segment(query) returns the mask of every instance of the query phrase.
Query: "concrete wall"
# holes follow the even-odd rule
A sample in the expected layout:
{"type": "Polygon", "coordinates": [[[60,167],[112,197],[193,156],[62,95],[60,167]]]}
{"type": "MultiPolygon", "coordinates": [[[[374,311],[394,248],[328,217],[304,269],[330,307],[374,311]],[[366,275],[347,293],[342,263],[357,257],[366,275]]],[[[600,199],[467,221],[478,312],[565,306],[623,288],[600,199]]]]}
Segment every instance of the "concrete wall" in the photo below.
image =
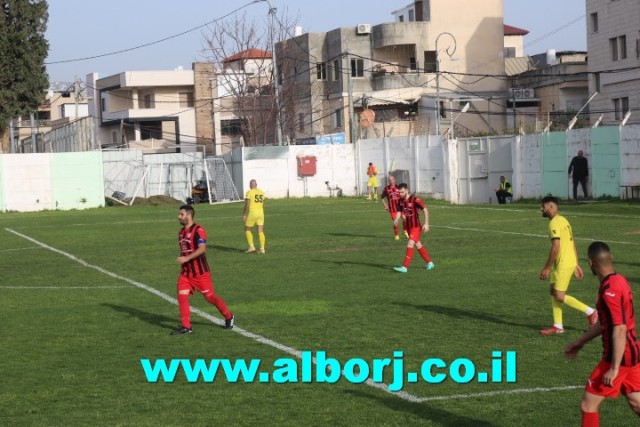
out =
{"type": "Polygon", "coordinates": [[[83,209],[104,206],[102,167],[102,152],[86,152],[85,153],[23,154],[10,154],[1,156],[0,181],[0,211],[32,211],[62,209],[83,209]]]}

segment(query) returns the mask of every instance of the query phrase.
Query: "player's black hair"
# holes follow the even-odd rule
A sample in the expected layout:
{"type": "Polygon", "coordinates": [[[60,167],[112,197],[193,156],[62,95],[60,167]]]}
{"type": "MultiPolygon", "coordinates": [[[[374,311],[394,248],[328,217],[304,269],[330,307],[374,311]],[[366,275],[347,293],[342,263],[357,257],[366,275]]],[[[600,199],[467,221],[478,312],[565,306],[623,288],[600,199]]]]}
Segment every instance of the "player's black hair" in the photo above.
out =
{"type": "Polygon", "coordinates": [[[190,214],[193,219],[195,216],[195,209],[190,205],[186,204],[181,206],[180,206],[179,210],[184,210],[190,214]]]}
{"type": "Polygon", "coordinates": [[[398,189],[408,189],[408,185],[406,183],[402,183],[397,186],[398,189]]]}
{"type": "Polygon", "coordinates": [[[559,201],[557,197],[553,196],[545,196],[542,200],[542,204],[550,203],[550,202],[555,204],[558,205],[559,205],[559,201]]]}
{"type": "Polygon", "coordinates": [[[588,249],[588,255],[589,259],[596,259],[604,255],[610,254],[610,250],[609,246],[605,243],[600,241],[595,242],[591,243],[588,249]]]}

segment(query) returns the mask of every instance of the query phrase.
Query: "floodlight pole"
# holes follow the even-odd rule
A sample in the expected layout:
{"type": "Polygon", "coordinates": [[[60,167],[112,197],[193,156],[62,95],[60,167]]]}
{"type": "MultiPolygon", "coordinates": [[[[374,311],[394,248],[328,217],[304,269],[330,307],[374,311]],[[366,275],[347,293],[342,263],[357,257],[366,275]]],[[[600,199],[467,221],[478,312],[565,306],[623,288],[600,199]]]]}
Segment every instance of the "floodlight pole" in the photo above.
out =
{"type": "Polygon", "coordinates": [[[567,131],[570,131],[575,125],[577,123],[578,117],[580,114],[589,104],[598,94],[597,90],[582,107],[572,119],[569,123],[568,128],[567,126],[567,131]]]}
{"type": "Polygon", "coordinates": [[[457,47],[457,43],[455,37],[451,33],[447,32],[442,32],[437,36],[435,41],[436,81],[436,134],[440,135],[440,71],[440,62],[438,46],[438,42],[441,36],[446,35],[450,36],[453,41],[453,48],[450,53],[450,47],[445,49],[445,53],[451,58],[455,52],[457,47]]]}
{"type": "Polygon", "coordinates": [[[274,41],[275,15],[277,11],[273,6],[270,0],[266,0],[269,7],[270,20],[269,33],[272,55],[272,78],[274,87],[274,91],[276,110],[276,125],[277,145],[281,147],[283,138],[282,133],[281,108],[280,89],[276,53],[275,45],[274,41]]]}

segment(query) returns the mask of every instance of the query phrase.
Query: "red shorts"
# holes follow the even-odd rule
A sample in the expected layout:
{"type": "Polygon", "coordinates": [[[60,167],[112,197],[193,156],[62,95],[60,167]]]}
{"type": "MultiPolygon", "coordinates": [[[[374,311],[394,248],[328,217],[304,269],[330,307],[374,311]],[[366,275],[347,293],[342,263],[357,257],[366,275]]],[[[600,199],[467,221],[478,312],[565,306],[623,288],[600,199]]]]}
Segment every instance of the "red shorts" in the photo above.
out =
{"type": "Polygon", "coordinates": [[[416,227],[409,230],[408,229],[409,239],[415,241],[413,242],[418,242],[421,240],[422,228],[421,228],[416,227]]]}
{"type": "Polygon", "coordinates": [[[193,277],[188,277],[182,274],[179,277],[177,283],[177,291],[188,290],[192,296],[195,290],[196,290],[205,295],[215,292],[213,286],[210,273],[209,272],[193,277]]]}
{"type": "Polygon", "coordinates": [[[602,385],[602,377],[612,365],[608,362],[601,361],[593,371],[584,390],[598,396],[616,398],[620,392],[624,395],[631,393],[640,391],[640,365],[629,367],[621,366],[618,374],[613,383],[612,387],[602,385]]]}
{"type": "Polygon", "coordinates": [[[395,220],[397,212],[398,211],[393,211],[390,209],[389,208],[389,213],[392,220],[395,220]]]}

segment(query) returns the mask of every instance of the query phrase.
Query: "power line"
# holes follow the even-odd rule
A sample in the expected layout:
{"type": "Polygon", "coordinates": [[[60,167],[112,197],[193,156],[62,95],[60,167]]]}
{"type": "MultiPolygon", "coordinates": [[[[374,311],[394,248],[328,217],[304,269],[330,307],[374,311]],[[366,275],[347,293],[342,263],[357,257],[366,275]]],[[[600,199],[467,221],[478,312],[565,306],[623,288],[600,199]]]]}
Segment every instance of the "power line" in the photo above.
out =
{"type": "Polygon", "coordinates": [[[128,48],[110,52],[102,54],[85,57],[63,60],[47,62],[43,63],[46,65],[50,65],[75,62],[79,62],[109,56],[116,55],[151,46],[176,38],[203,28],[228,17],[256,3],[259,3],[265,0],[254,0],[244,5],[239,7],[225,15],[200,25],[173,35],[168,36],[161,39],[128,48]]]}

